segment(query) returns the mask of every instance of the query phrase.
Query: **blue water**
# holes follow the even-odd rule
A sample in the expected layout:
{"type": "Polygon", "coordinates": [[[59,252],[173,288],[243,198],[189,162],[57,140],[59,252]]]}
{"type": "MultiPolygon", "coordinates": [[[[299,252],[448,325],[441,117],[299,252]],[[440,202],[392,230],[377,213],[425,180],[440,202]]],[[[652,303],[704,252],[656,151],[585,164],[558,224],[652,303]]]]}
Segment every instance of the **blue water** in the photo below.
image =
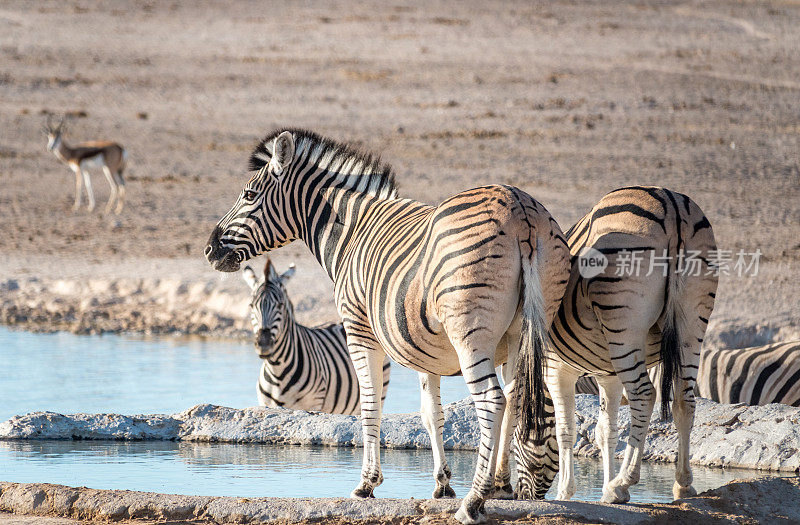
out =
{"type": "MultiPolygon", "coordinates": [[[[347,497],[359,480],[362,449],[291,446],[179,443],[174,442],[0,441],[0,481],[44,482],[104,489],[124,489],[175,494],[256,497],[347,497]]],[[[376,497],[428,498],[433,488],[431,453],[427,450],[381,450],[382,465],[385,481],[376,491],[376,497]]],[[[632,502],[671,502],[671,489],[674,478],[674,466],[643,463],[640,483],[631,489],[632,502]]],[[[602,467],[598,461],[581,459],[576,464],[577,500],[596,501],[601,497],[602,467]]],[[[474,452],[448,451],[447,455],[453,474],[451,484],[459,497],[463,497],[470,488],[476,457],[474,452]]],[[[699,491],[717,487],[735,478],[752,475],[749,471],[694,468],[694,486],[699,491]]],[[[555,498],[555,483],[547,498],[555,498]]]]}
{"type": "MultiPolygon", "coordinates": [[[[175,413],[203,402],[239,408],[256,405],[256,383],[260,362],[249,344],[169,338],[151,339],[129,336],[77,336],[64,333],[36,334],[0,328],[0,422],[16,414],[45,410],[63,413],[111,412],[128,414],[175,413]]],[[[347,496],[359,479],[362,449],[261,445],[207,444],[164,442],[0,441],[0,481],[45,482],[96,488],[121,489],[200,495],[315,497],[347,496]]],[[[428,498],[433,487],[431,451],[382,450],[385,483],[375,491],[377,497],[428,498]]],[[[633,502],[669,502],[674,473],[672,465],[643,464],[641,483],[631,490],[633,502]]],[[[386,412],[417,412],[420,396],[416,373],[394,364],[386,404],[386,412]]],[[[597,461],[581,459],[576,465],[578,488],[576,499],[598,500],[601,492],[602,470],[597,461]]],[[[476,453],[451,451],[447,453],[453,473],[452,485],[460,497],[466,494],[474,471],[476,453]]],[[[716,487],[747,472],[695,468],[695,487],[700,490],[716,487]]],[[[442,378],[443,403],[459,400],[468,395],[462,378],[442,378]]]]}
{"type": "MultiPolygon", "coordinates": [[[[62,332],[45,334],[15,331],[0,327],[0,419],[4,421],[14,415],[46,410],[65,414],[83,412],[87,413],[110,412],[126,414],[176,413],[202,402],[237,408],[257,405],[256,384],[261,362],[249,344],[195,339],[145,338],[124,335],[80,336],[62,332]]],[[[385,413],[406,413],[419,411],[419,387],[417,373],[393,363],[385,407],[385,413]]],[[[467,397],[468,393],[462,377],[442,378],[442,401],[446,403],[467,397]]]]}

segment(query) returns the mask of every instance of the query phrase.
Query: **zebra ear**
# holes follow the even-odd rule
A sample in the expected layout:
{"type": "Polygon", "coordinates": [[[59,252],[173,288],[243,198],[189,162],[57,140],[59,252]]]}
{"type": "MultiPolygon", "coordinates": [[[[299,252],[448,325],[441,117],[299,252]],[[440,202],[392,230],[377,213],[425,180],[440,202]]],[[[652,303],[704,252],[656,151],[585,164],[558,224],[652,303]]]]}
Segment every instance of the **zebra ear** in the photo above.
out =
{"type": "Polygon", "coordinates": [[[279,278],[279,277],[271,261],[268,257],[264,269],[264,275],[265,281],[271,281],[279,278]]]}
{"type": "Polygon", "coordinates": [[[285,283],[286,282],[294,275],[296,271],[296,267],[294,263],[291,263],[289,267],[280,277],[281,281],[285,283]]]}
{"type": "Polygon", "coordinates": [[[284,131],[279,136],[275,138],[273,148],[273,154],[270,163],[273,172],[277,175],[282,175],[283,171],[291,162],[294,156],[295,145],[292,133],[288,131],[284,131]]]}
{"type": "Polygon", "coordinates": [[[249,266],[245,266],[242,273],[243,278],[248,285],[249,285],[252,290],[256,289],[258,285],[258,279],[253,269],[249,266]]]}

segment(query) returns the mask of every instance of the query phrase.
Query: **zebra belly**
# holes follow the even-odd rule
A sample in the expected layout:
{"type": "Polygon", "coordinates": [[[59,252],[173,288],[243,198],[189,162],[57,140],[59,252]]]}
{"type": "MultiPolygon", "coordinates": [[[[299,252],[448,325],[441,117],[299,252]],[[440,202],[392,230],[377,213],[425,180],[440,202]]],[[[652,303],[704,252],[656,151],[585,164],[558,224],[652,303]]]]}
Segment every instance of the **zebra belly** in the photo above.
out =
{"type": "MultiPolygon", "coordinates": [[[[574,370],[580,375],[597,375],[601,376],[616,375],[607,343],[599,327],[597,329],[578,334],[580,345],[574,342],[570,343],[576,345],[582,351],[578,352],[571,351],[561,342],[556,342],[551,333],[550,346],[550,355],[574,370]]],[[[648,369],[660,363],[660,333],[651,332],[648,337],[647,346],[645,350],[645,362],[648,369]]]]}
{"type": "Polygon", "coordinates": [[[419,372],[423,372],[441,376],[457,375],[460,371],[460,367],[457,353],[447,337],[442,335],[435,338],[439,341],[439,345],[425,344],[420,344],[413,346],[409,344],[401,345],[393,344],[389,342],[381,341],[384,350],[391,359],[403,366],[419,372]]]}

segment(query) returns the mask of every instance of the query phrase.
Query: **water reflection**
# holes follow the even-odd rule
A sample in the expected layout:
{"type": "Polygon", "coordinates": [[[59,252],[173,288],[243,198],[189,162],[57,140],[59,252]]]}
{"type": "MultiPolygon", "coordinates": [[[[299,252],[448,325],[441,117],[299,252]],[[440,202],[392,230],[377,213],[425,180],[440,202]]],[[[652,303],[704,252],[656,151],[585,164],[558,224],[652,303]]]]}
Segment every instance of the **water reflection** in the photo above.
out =
{"type": "MultiPolygon", "coordinates": [[[[346,497],[359,480],[361,449],[320,447],[167,442],[35,441],[0,441],[0,462],[3,466],[3,481],[46,482],[77,486],[200,495],[223,495],[247,497],[346,497]]],[[[377,497],[428,498],[433,487],[431,474],[433,463],[429,450],[382,450],[385,481],[376,491],[377,497]]],[[[634,502],[670,502],[674,471],[673,465],[643,463],[641,482],[630,491],[634,502]]],[[[596,460],[580,459],[576,463],[577,499],[592,501],[600,499],[603,467],[596,460]]],[[[469,488],[474,470],[475,452],[447,451],[453,474],[452,485],[459,496],[465,495],[469,488]]],[[[700,491],[717,487],[732,479],[753,475],[752,471],[696,468],[694,472],[696,488],[700,491]]],[[[547,497],[554,498],[555,488],[547,497]]]]}
{"type": "MultiPolygon", "coordinates": [[[[156,338],[147,339],[123,335],[81,336],[65,333],[46,334],[14,331],[0,326],[0,359],[6,372],[0,380],[0,421],[33,411],[51,411],[64,414],[109,412],[127,414],[177,413],[202,402],[237,408],[257,405],[256,383],[261,363],[250,344],[196,339],[156,338]]],[[[385,413],[406,413],[419,411],[418,377],[415,372],[394,364],[385,409],[385,413]]],[[[462,377],[455,377],[442,380],[442,399],[446,403],[465,398],[468,393],[462,377]]]]}

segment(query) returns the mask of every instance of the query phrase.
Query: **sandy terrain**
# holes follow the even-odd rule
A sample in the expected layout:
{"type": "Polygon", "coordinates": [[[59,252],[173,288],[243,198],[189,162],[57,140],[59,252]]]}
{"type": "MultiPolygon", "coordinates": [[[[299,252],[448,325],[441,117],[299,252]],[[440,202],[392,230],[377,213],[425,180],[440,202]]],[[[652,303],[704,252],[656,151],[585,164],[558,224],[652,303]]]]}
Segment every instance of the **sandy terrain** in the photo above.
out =
{"type": "MultiPolygon", "coordinates": [[[[800,336],[800,128],[800,3],[791,1],[519,2],[486,7],[483,2],[447,3],[428,2],[405,6],[345,0],[331,4],[254,3],[80,2],[7,1],[0,8],[0,313],[3,322],[77,330],[170,330],[222,335],[244,334],[245,285],[233,276],[222,282],[201,259],[204,243],[217,219],[229,208],[244,182],[246,157],[257,138],[280,124],[304,127],[378,151],[396,167],[402,195],[433,203],[461,189],[492,182],[517,184],[543,202],[566,229],[610,189],[631,184],[661,184],[688,194],[699,203],[713,223],[720,248],[763,253],[758,277],[723,278],[711,329],[713,343],[734,346],[800,336]],[[46,151],[41,129],[47,112],[72,112],[66,140],[112,139],[129,148],[128,205],[120,217],[72,211],[73,175],[46,151]],[[242,298],[214,325],[221,309],[203,311],[202,298],[166,308],[158,300],[164,277],[177,286],[197,283],[242,298]],[[138,300],[117,292],[117,280],[141,284],[138,300]],[[58,278],[74,291],[53,295],[48,291],[58,278]],[[103,293],[80,288],[92,279],[103,293]]],[[[301,244],[280,251],[279,263],[298,260],[307,278],[292,288],[306,322],[334,319],[329,287],[301,244]]],[[[101,209],[108,191],[102,175],[94,183],[101,209]]]]}

